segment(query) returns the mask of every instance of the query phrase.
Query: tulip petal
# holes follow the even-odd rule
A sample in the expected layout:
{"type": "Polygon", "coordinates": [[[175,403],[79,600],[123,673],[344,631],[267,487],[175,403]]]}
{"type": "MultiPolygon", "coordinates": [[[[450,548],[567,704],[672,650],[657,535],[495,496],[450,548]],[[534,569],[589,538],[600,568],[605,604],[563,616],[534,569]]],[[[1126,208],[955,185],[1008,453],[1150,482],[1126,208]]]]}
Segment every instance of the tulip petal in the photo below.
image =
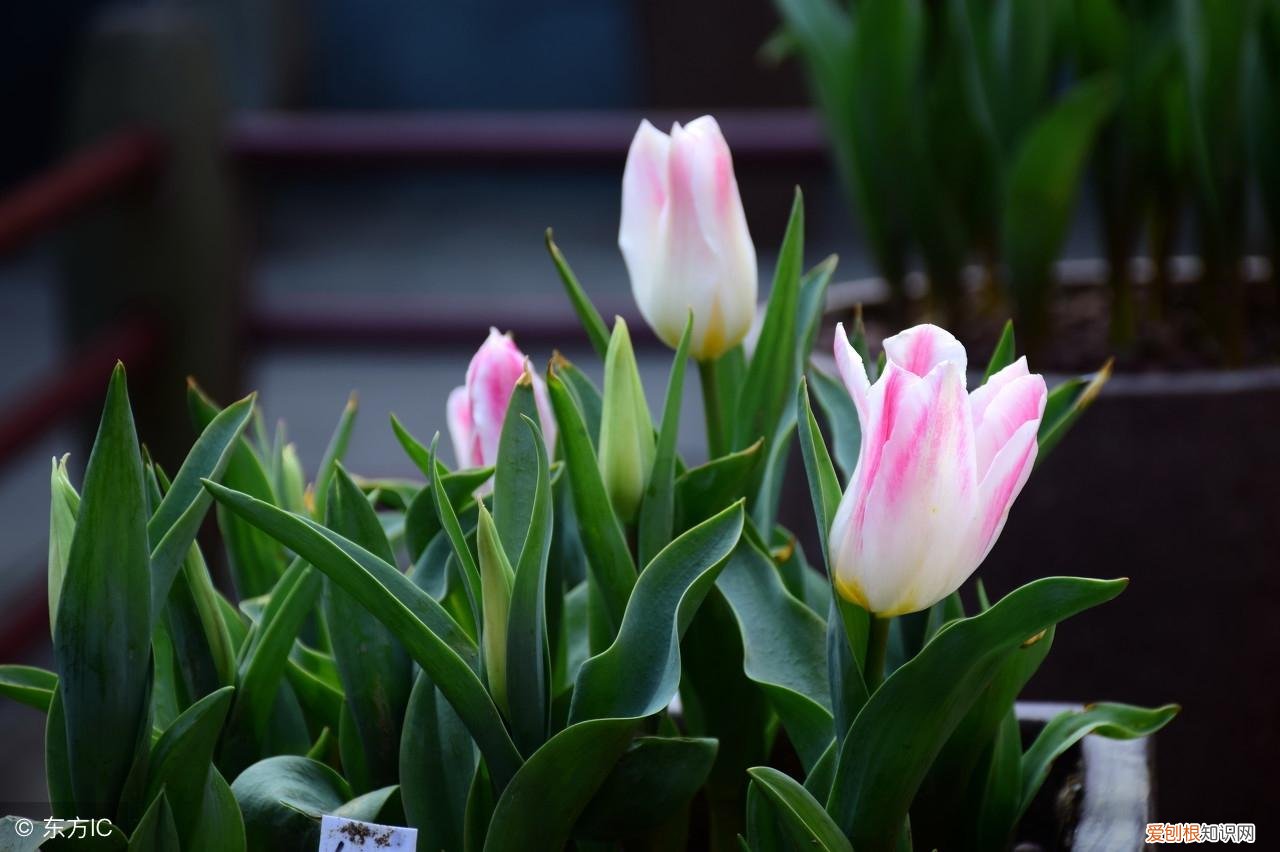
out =
{"type": "Polygon", "coordinates": [[[456,463],[459,468],[479,466],[479,461],[476,457],[476,447],[469,395],[465,386],[459,386],[452,390],[447,400],[446,421],[453,445],[456,463]]]}
{"type": "Polygon", "coordinates": [[[1037,434],[1039,423],[1038,419],[1023,423],[996,454],[978,489],[978,510],[974,527],[974,547],[972,565],[976,568],[990,551],[1002,530],[1014,501],[1024,486],[1033,468],[1038,449],[1037,434]]]}
{"type": "Polygon", "coordinates": [[[470,398],[473,427],[479,445],[482,464],[490,464],[496,461],[500,436],[510,398],[517,382],[525,371],[526,359],[509,336],[491,328],[489,337],[471,361],[467,373],[467,386],[470,398]]]}
{"type": "Polygon", "coordinates": [[[962,378],[967,368],[967,354],[963,346],[950,332],[932,324],[920,324],[886,339],[883,344],[887,360],[918,376],[925,377],[940,363],[947,361],[958,364],[962,378]]]}
{"type": "Polygon", "coordinates": [[[970,399],[973,410],[974,425],[981,424],[986,407],[999,391],[1013,381],[1029,374],[1026,357],[1022,356],[994,374],[981,386],[973,390],[970,394],[970,399]]]}
{"type": "Polygon", "coordinates": [[[629,150],[623,177],[619,244],[629,271],[636,298],[642,309],[649,300],[648,289],[657,278],[655,274],[662,254],[662,222],[668,199],[668,158],[670,146],[670,138],[644,119],[640,125],[629,150]]]}
{"type": "Polygon", "coordinates": [[[980,420],[976,412],[974,417],[977,453],[977,469],[982,476],[988,471],[996,455],[1023,425],[1033,421],[1038,426],[1043,414],[1047,397],[1047,388],[1042,376],[1035,374],[1015,378],[1003,385],[983,408],[980,420]]]}
{"type": "Polygon", "coordinates": [[[835,334],[834,355],[838,371],[846,389],[853,401],[864,429],[868,421],[868,397],[870,386],[864,364],[859,354],[849,341],[843,323],[838,323],[835,334]]]}
{"type": "Polygon", "coordinates": [[[904,395],[869,490],[861,526],[864,591],[875,611],[891,616],[924,608],[955,589],[947,587],[957,562],[965,560],[977,483],[974,461],[974,435],[962,364],[943,360],[904,395]]]}

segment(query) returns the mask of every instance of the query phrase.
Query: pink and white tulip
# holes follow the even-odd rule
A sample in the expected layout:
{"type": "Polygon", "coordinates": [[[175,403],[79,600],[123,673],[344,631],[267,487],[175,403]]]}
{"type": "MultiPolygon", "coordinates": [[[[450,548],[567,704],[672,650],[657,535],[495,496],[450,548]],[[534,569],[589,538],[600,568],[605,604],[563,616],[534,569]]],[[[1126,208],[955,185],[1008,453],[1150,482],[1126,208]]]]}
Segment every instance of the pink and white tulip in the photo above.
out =
{"type": "Polygon", "coordinates": [[[885,340],[886,367],[874,385],[870,384],[862,361],[840,325],[836,330],[835,357],[841,378],[856,407],[861,424],[861,450],[854,475],[843,495],[829,537],[830,562],[837,589],[844,597],[883,617],[923,610],[958,589],[983,560],[1002,531],[1011,506],[1027,480],[1037,455],[1037,433],[1048,395],[1043,377],[1030,373],[1022,357],[970,393],[966,391],[967,356],[963,345],[944,329],[922,324],[885,340]]]}
{"type": "Polygon", "coordinates": [[[487,339],[472,358],[466,373],[465,384],[454,389],[447,399],[447,422],[458,466],[467,468],[488,466],[496,463],[501,432],[510,400],[517,383],[526,372],[531,376],[541,429],[549,450],[554,446],[556,431],[544,381],[530,368],[529,359],[520,351],[509,334],[502,334],[492,327],[487,339]]]}
{"type": "Polygon", "coordinates": [[[749,331],[755,316],[757,284],[756,256],[740,198],[730,152],[715,118],[703,116],[683,127],[675,123],[669,136],[643,120],[631,144],[624,173],[619,244],[630,276],[634,297],[644,318],[664,343],[677,347],[690,309],[694,316],[690,352],[699,361],[713,360],[739,343],[749,331]]]}

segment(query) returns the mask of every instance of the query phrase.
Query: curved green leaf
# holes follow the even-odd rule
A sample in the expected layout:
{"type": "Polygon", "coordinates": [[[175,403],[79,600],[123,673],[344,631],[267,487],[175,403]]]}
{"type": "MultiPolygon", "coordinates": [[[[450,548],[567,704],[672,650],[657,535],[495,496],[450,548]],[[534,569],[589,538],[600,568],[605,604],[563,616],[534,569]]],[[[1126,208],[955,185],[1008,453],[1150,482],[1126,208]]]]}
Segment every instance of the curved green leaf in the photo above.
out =
{"type": "Polygon", "coordinates": [[[353,428],[358,408],[356,395],[353,391],[347,400],[334,431],[324,452],[317,472],[314,491],[314,517],[321,520],[326,516],[326,505],[330,489],[330,484],[337,466],[345,455],[353,428]]]}
{"type": "Polygon", "coordinates": [[[24,665],[0,665],[0,694],[18,702],[47,713],[58,684],[57,675],[46,670],[24,665]]]}
{"type": "Polygon", "coordinates": [[[760,439],[744,449],[730,453],[688,470],[678,477],[675,486],[678,529],[687,529],[718,512],[747,494],[764,456],[764,440],[760,439]]]}
{"type": "Polygon", "coordinates": [[[408,824],[419,829],[419,846],[424,849],[460,850],[463,846],[464,817],[468,795],[477,762],[474,746],[465,726],[427,675],[420,674],[413,688],[405,718],[404,732],[400,745],[400,775],[401,795],[408,824]]]}
{"type": "Polygon", "coordinates": [[[233,687],[226,687],[203,698],[186,709],[161,736],[153,748],[148,776],[146,801],[158,796],[167,799],[184,845],[190,843],[201,813],[215,748],[232,699],[233,687]]]}
{"type": "Polygon", "coordinates": [[[260,760],[240,774],[231,785],[231,790],[243,816],[248,852],[314,852],[318,839],[318,825],[311,814],[332,813],[353,797],[351,789],[341,777],[326,765],[301,756],[283,755],[260,760]]]}
{"type": "Polygon", "coordinates": [[[164,791],[160,792],[154,799],[130,837],[128,845],[129,852],[181,852],[182,848],[173,814],[164,791]]]}
{"type": "Polygon", "coordinates": [[[762,766],[750,769],[749,774],[775,805],[781,819],[800,831],[812,846],[825,852],[853,852],[853,847],[822,806],[800,783],[776,769],[762,766]]]}
{"type": "Polygon", "coordinates": [[[204,798],[200,811],[200,818],[192,834],[192,841],[183,852],[246,852],[246,831],[240,809],[230,787],[216,767],[210,771],[206,784],[204,798]]]}
{"type": "Polygon", "coordinates": [[[672,737],[639,737],[632,741],[577,820],[573,833],[575,837],[599,841],[615,841],[639,834],[669,819],[687,805],[708,777],[716,756],[717,743],[716,739],[672,737]]]}
{"type": "Polygon", "coordinates": [[[559,274],[571,303],[581,322],[591,344],[600,358],[604,360],[608,347],[609,333],[606,325],[575,276],[553,238],[552,229],[548,228],[545,233],[546,247],[559,274]]]}
{"type": "Polygon", "coordinates": [[[1013,363],[1016,358],[1016,346],[1013,320],[1007,320],[1004,326],[1000,337],[988,363],[983,380],[983,385],[996,373],[1013,363]]]}
{"type": "Polygon", "coordinates": [[[690,312],[672,363],[664,403],[663,414],[652,467],[640,506],[637,535],[638,563],[646,566],[656,554],[671,541],[674,531],[674,494],[677,444],[680,414],[693,318],[690,312]]]}
{"type": "Polygon", "coordinates": [[[1070,379],[1054,388],[1048,396],[1038,435],[1038,452],[1035,465],[1039,465],[1058,444],[1079,417],[1096,399],[1111,376],[1113,361],[1109,359],[1100,370],[1091,377],[1070,379]]]}

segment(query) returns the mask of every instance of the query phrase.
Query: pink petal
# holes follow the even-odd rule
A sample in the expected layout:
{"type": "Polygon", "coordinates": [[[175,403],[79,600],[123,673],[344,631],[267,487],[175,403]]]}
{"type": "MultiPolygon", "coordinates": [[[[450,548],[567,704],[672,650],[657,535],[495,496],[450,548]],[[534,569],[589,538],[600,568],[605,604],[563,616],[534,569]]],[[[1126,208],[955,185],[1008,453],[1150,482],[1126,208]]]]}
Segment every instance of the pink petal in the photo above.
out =
{"type": "Polygon", "coordinates": [[[947,361],[958,364],[962,377],[967,367],[967,354],[962,344],[948,331],[930,324],[921,324],[906,330],[885,340],[884,344],[887,360],[918,376],[926,376],[937,364],[947,361]]]}
{"type": "Polygon", "coordinates": [[[862,422],[866,424],[868,417],[868,397],[870,386],[863,362],[859,354],[849,341],[843,323],[838,323],[835,334],[834,355],[838,371],[847,391],[852,399],[862,422]]]}
{"type": "Polygon", "coordinates": [[[1004,526],[1011,506],[1025,484],[1031,472],[1038,450],[1038,420],[1024,422],[996,454],[978,489],[978,504],[974,530],[974,567],[981,563],[993,546],[1004,526]]]}
{"type": "Polygon", "coordinates": [[[1047,388],[1042,376],[1035,373],[1014,378],[1004,383],[983,408],[980,420],[975,412],[975,430],[977,438],[977,463],[980,474],[985,474],[997,454],[1024,424],[1032,423],[1037,427],[1043,415],[1047,397],[1047,388]]]}
{"type": "Polygon", "coordinates": [[[453,445],[456,463],[459,468],[476,466],[479,462],[475,457],[474,424],[472,420],[469,396],[465,386],[458,386],[448,396],[446,413],[447,425],[453,445]]]}
{"type": "Polygon", "coordinates": [[[1001,389],[1016,379],[1029,374],[1026,357],[1024,355],[994,374],[981,386],[971,391],[970,396],[975,424],[980,424],[986,407],[1001,389]]]}
{"type": "Polygon", "coordinates": [[[489,337],[471,361],[466,375],[474,430],[482,465],[495,463],[503,423],[512,393],[518,380],[524,373],[526,359],[509,336],[491,329],[489,337]]]}
{"type": "Polygon", "coordinates": [[[668,167],[669,137],[644,119],[637,131],[629,150],[622,183],[622,204],[618,243],[630,269],[633,282],[647,287],[653,280],[652,269],[659,251],[660,223],[668,197],[668,167]]]}

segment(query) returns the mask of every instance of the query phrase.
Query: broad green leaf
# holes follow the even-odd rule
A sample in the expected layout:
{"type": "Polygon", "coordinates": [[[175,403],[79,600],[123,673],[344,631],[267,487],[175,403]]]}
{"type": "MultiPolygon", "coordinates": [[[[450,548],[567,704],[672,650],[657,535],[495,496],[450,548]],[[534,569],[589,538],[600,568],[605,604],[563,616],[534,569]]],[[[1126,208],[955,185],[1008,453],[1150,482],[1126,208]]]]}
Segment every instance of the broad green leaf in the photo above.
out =
{"type": "Polygon", "coordinates": [[[494,792],[487,768],[482,760],[477,766],[467,797],[464,818],[464,833],[463,848],[468,852],[479,852],[483,849],[496,805],[494,792]]]}
{"type": "Polygon", "coordinates": [[[23,665],[9,664],[0,666],[0,695],[47,713],[58,684],[57,674],[39,668],[23,665]]]}
{"type": "Polygon", "coordinates": [[[1093,733],[1113,739],[1132,739],[1151,735],[1158,731],[1176,716],[1181,707],[1172,704],[1152,709],[1113,703],[1096,703],[1078,711],[1064,711],[1046,724],[1022,758],[1022,789],[1019,816],[1026,811],[1048,774],[1054,760],[1086,735],[1093,733]]]}
{"type": "MultiPolygon", "coordinates": [[[[798,371],[806,364],[811,353],[825,314],[827,289],[838,262],[837,256],[832,254],[806,272],[800,281],[800,291],[797,307],[796,365],[798,371]]],[[[789,407],[794,395],[789,391],[785,401],[789,407]]]]}
{"type": "Polygon", "coordinates": [[[637,547],[638,561],[641,566],[647,565],[656,554],[671,541],[674,534],[675,472],[680,413],[693,318],[690,312],[672,363],[667,387],[661,424],[652,467],[641,503],[637,534],[637,547]]]}
{"type": "MultiPolygon", "coordinates": [[[[356,791],[364,792],[396,783],[398,772],[398,753],[402,724],[411,686],[411,660],[401,644],[385,626],[330,579],[324,583],[323,608],[329,626],[333,657],[365,760],[367,777],[359,778],[348,772],[347,779],[356,791]]],[[[339,463],[335,467],[327,508],[326,526],[391,565],[396,561],[374,508],[339,463]]]]}
{"type": "Polygon", "coordinates": [[[1062,620],[1119,595],[1128,581],[1054,577],[1041,579],[1015,590],[982,614],[951,623],[939,632],[915,657],[886,678],[859,713],[843,743],[827,809],[860,852],[894,849],[912,799],[937,754],[1009,655],[1028,639],[1062,620]]]}
{"type": "Polygon", "coordinates": [[[604,359],[608,348],[609,336],[608,328],[575,276],[553,238],[552,230],[548,228],[545,235],[547,249],[560,276],[571,303],[581,322],[591,344],[600,358],[604,359]]]}
{"type": "Polygon", "coordinates": [[[798,782],[773,767],[754,767],[749,772],[753,781],[759,783],[765,793],[774,803],[781,818],[801,830],[814,848],[830,852],[853,852],[853,847],[819,802],[798,782]]]}
{"type": "Polygon", "coordinates": [[[182,848],[173,813],[169,805],[165,792],[160,792],[152,801],[130,838],[128,845],[129,852],[181,852],[182,848]]]}
{"type": "Polygon", "coordinates": [[[47,713],[45,739],[45,770],[49,800],[53,816],[60,818],[71,818],[75,816],[76,810],[67,745],[66,726],[61,690],[55,689],[51,698],[47,713]]]}
{"type": "Polygon", "coordinates": [[[745,539],[738,544],[715,583],[733,610],[744,648],[744,673],[764,689],[806,768],[810,770],[830,744],[834,735],[823,620],[788,592],[771,560],[745,539]]]}
{"type": "Polygon", "coordinates": [[[301,756],[283,755],[259,761],[242,772],[230,786],[242,814],[249,852],[314,852],[318,842],[318,826],[311,815],[317,813],[333,813],[353,796],[350,786],[328,766],[301,756]]]}
{"type": "Polygon", "coordinates": [[[621,525],[613,511],[596,462],[596,454],[579,409],[554,367],[548,376],[548,391],[557,422],[582,541],[587,556],[591,580],[598,588],[608,622],[608,635],[615,636],[636,580],[636,573],[621,525]]]}
{"type": "Polygon", "coordinates": [[[608,649],[585,662],[579,672],[569,720],[621,717],[643,718],[665,708],[679,685],[679,637],[741,535],[744,518],[743,506],[740,501],[681,535],[659,553],[638,580],[617,638],[608,649]]]}
{"type": "Polygon", "coordinates": [[[167,799],[184,845],[190,844],[201,813],[215,748],[232,699],[233,688],[226,687],[198,701],[185,710],[164,733],[153,747],[148,775],[146,800],[151,800],[158,796],[167,799]]]}
{"type": "Polygon", "coordinates": [[[146,528],[146,500],[141,459],[128,398],[123,365],[118,364],[112,374],[102,419],[85,474],[81,505],[63,582],[54,640],[54,651],[65,718],[70,777],[80,817],[113,817],[135,758],[136,734],[147,726],[151,656],[150,556],[146,528]]]}
{"type": "Polygon", "coordinates": [[[153,620],[157,618],[166,601],[174,577],[181,568],[211,502],[211,498],[200,483],[203,478],[220,479],[252,414],[255,397],[250,395],[221,411],[211,420],[195,443],[147,525],[148,538],[151,549],[151,596],[153,620]]]}
{"type": "Polygon", "coordinates": [[[675,737],[639,737],[632,741],[577,820],[573,833],[576,838],[599,841],[615,841],[636,836],[662,823],[686,806],[706,780],[717,752],[717,743],[715,739],[675,737]]]}
{"type": "Polygon", "coordinates": [[[216,768],[211,770],[206,783],[204,799],[200,812],[200,818],[192,835],[193,839],[183,852],[246,852],[246,831],[241,811],[228,783],[216,768]]]}
{"type": "Polygon", "coordinates": [[[405,719],[404,731],[400,744],[400,773],[401,795],[408,824],[419,829],[419,846],[424,849],[460,850],[463,845],[464,817],[468,794],[477,761],[474,746],[465,726],[437,688],[425,674],[420,674],[414,685],[405,719]]]}
{"type": "MultiPolygon", "coordinates": [[[[218,524],[226,544],[229,566],[236,590],[242,599],[268,593],[286,567],[286,561],[278,545],[251,525],[220,508],[218,512],[218,524]]],[[[276,503],[276,496],[268,473],[246,438],[242,436],[236,443],[220,481],[229,487],[242,491],[268,503],[276,503]]],[[[209,426],[221,409],[192,381],[188,381],[187,406],[196,425],[202,431],[209,426]]]]}
{"type": "Polygon", "coordinates": [[[189,699],[200,697],[218,687],[234,684],[236,671],[236,649],[230,631],[220,612],[219,597],[198,544],[193,543],[171,589],[166,613],[189,699]]]}
{"type": "Polygon", "coordinates": [[[1013,363],[1016,358],[1015,334],[1012,320],[1007,320],[1003,327],[1001,335],[988,363],[983,380],[983,385],[996,373],[1013,363]]]}
{"type": "Polygon", "coordinates": [[[533,515],[536,486],[539,476],[538,457],[532,442],[544,440],[540,433],[531,435],[525,424],[525,417],[537,423],[539,414],[536,406],[532,375],[526,372],[515,385],[504,418],[498,448],[498,461],[495,466],[492,510],[493,520],[508,561],[513,565],[517,564],[530,528],[530,521],[533,515]]]}
{"type": "Polygon", "coordinates": [[[435,603],[400,572],[350,542],[299,516],[294,516],[251,497],[211,483],[206,483],[218,501],[265,529],[330,577],[391,630],[455,708],[483,753],[497,785],[504,786],[520,764],[521,758],[505,729],[497,709],[467,660],[458,654],[457,645],[474,661],[475,649],[453,621],[435,603]],[[422,621],[424,616],[437,627],[432,627],[422,621]],[[362,562],[351,556],[358,553],[362,562]]]}
{"type": "Polygon", "coordinates": [[[326,518],[326,503],[330,489],[330,484],[337,466],[345,455],[353,428],[358,407],[356,394],[352,392],[345,405],[319,465],[315,482],[313,516],[318,519],[326,518]]]}
{"type": "Polygon", "coordinates": [[[546,740],[550,706],[550,689],[549,652],[546,617],[546,580],[553,524],[551,486],[545,445],[541,433],[533,420],[523,417],[523,424],[531,440],[531,449],[535,455],[536,475],[532,497],[532,510],[514,574],[508,620],[506,658],[507,696],[513,738],[524,754],[530,754],[546,740]]]}
{"type": "Polygon", "coordinates": [[[797,187],[783,240],[761,331],[737,397],[737,416],[733,425],[733,449],[741,449],[774,434],[777,423],[800,375],[800,362],[796,350],[797,330],[797,309],[800,297],[800,283],[803,271],[804,225],[803,195],[797,187]]]}
{"type": "Polygon", "coordinates": [[[1039,465],[1057,445],[1079,417],[1096,399],[1111,376],[1113,361],[1109,360],[1093,377],[1071,379],[1055,387],[1048,396],[1038,435],[1038,454],[1035,464],[1039,465]]]}
{"type": "Polygon", "coordinates": [[[51,633],[55,628],[59,597],[74,534],[76,520],[81,500],[70,480],[67,470],[68,454],[60,458],[53,458],[51,475],[50,526],[48,556],[48,597],[51,633]]]}
{"type": "MultiPolygon", "coordinates": [[[[430,485],[421,489],[410,502],[405,514],[405,540],[411,559],[417,561],[442,528],[439,514],[436,508],[434,487],[430,485]]],[[[455,515],[461,515],[472,500],[473,492],[492,477],[494,470],[493,466],[439,474],[439,481],[453,508],[455,515]]]]}
{"type": "Polygon", "coordinates": [[[688,470],[677,478],[675,488],[678,529],[686,529],[719,512],[745,495],[763,460],[764,441],[762,439],[741,450],[730,453],[688,470]]]}

